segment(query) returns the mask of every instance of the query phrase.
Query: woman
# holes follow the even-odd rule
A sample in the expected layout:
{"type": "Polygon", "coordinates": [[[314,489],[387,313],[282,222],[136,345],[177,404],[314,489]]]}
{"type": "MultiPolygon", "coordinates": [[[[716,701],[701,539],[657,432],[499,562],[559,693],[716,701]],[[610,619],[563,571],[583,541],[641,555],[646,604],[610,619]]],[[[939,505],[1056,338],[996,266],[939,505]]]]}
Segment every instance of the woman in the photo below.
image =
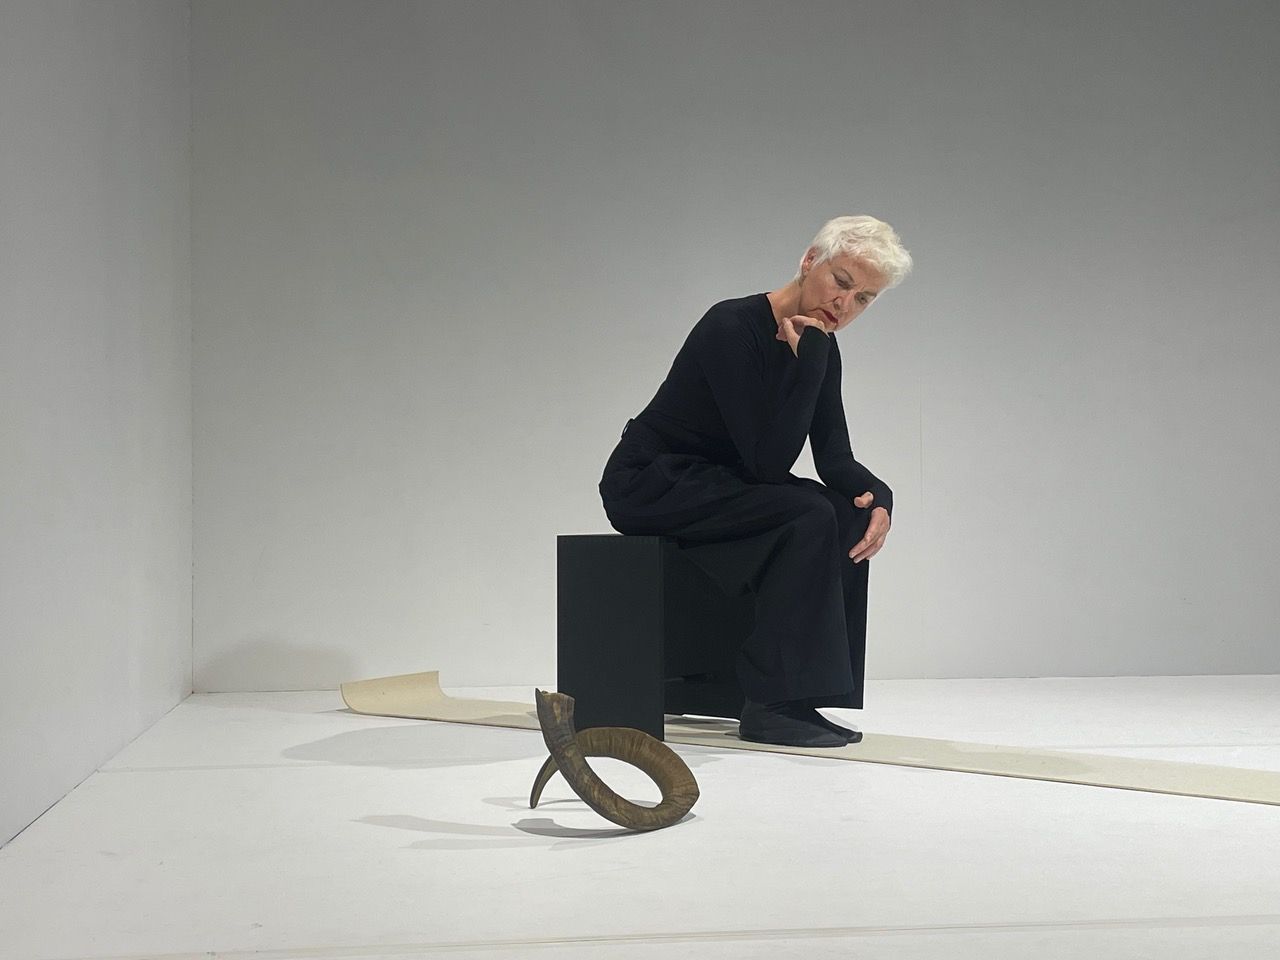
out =
{"type": "Polygon", "coordinates": [[[627,424],[598,485],[609,522],[622,534],[672,535],[686,554],[732,595],[748,588],[756,594],[756,625],[738,655],[737,672],[746,698],[738,733],[745,740],[798,746],[835,747],[862,739],[860,733],[831,722],[816,707],[862,707],[868,562],[882,547],[891,524],[892,491],[852,456],[841,396],[841,359],[835,338],[881,293],[903,280],[912,262],[890,225],[868,216],[829,220],[809,245],[791,282],[773,291],[715,303],[693,328],[651,402],[627,424]],[[820,482],[789,472],[809,436],[820,482]]]}

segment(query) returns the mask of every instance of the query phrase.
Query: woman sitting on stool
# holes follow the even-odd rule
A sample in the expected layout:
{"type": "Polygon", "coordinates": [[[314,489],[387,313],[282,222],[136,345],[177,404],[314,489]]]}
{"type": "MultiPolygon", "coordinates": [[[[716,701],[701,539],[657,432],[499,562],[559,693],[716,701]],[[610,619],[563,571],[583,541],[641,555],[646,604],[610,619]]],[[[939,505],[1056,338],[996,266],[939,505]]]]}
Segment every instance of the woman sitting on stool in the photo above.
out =
{"type": "Polygon", "coordinates": [[[715,303],[693,327],[651,402],[627,424],[598,485],[608,520],[619,533],[674,536],[685,553],[731,595],[750,589],[756,596],[756,624],[737,657],[737,673],[746,697],[738,734],[750,741],[808,747],[834,747],[861,740],[860,732],[832,723],[816,707],[863,707],[868,562],[882,547],[891,525],[892,491],[852,455],[841,395],[841,358],[835,337],[882,292],[898,284],[911,269],[911,258],[890,225],[869,216],[850,216],[826,222],[803,255],[796,277],[775,291],[715,303]],[[789,473],[808,436],[820,482],[789,473]]]}

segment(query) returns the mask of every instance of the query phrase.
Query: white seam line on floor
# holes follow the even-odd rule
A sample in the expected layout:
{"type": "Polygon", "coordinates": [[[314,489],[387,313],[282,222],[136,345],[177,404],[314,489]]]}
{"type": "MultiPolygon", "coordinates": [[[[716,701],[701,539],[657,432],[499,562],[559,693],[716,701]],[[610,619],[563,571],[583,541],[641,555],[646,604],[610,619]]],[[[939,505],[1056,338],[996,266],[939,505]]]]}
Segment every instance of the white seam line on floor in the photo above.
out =
{"type": "Polygon", "coordinates": [[[54,960],[210,960],[213,956],[221,960],[337,960],[344,957],[360,958],[430,952],[452,952],[527,947],[613,945],[659,943],[752,941],[757,940],[818,939],[972,933],[976,932],[999,933],[1166,928],[1233,927],[1280,925],[1280,914],[1263,915],[1112,919],[1007,923],[989,923],[726,930],[459,941],[440,941],[336,947],[285,948],[258,950],[211,950],[195,952],[97,955],[58,958],[54,960]]]}
{"type": "MultiPolygon", "coordinates": [[[[353,764],[336,761],[298,761],[296,762],[225,764],[165,766],[145,767],[113,767],[99,769],[97,773],[106,774],[222,770],[277,769],[286,768],[339,767],[351,767],[366,768],[369,764],[353,764]]],[[[388,769],[428,769],[409,766],[389,765],[388,769]]]]}

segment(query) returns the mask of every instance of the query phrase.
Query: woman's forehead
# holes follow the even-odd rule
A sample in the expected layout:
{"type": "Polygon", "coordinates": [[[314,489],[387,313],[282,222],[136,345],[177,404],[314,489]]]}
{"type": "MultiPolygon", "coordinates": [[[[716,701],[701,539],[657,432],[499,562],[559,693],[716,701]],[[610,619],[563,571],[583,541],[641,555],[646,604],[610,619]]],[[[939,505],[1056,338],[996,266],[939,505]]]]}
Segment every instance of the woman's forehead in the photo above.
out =
{"type": "Polygon", "coordinates": [[[864,259],[848,253],[838,253],[830,258],[827,262],[833,271],[842,270],[852,276],[859,284],[878,289],[883,285],[885,279],[882,273],[864,259]]]}

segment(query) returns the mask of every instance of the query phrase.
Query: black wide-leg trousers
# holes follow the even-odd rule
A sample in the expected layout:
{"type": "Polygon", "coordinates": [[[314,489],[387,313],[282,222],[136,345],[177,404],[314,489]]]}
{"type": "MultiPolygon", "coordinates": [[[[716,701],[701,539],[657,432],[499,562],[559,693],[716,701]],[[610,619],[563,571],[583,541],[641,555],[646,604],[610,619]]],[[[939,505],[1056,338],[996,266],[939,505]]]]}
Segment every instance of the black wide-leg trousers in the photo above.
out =
{"type": "Polygon", "coordinates": [[[745,695],[756,702],[801,701],[810,705],[862,708],[865,667],[868,560],[855,564],[847,554],[865,533],[871,512],[814,480],[790,475],[785,483],[754,483],[732,468],[696,455],[670,452],[662,438],[639,421],[630,420],[604,469],[599,489],[606,514],[614,529],[623,534],[672,536],[683,552],[731,596],[749,589],[755,596],[755,628],[740,650],[736,669],[745,695]]]}

